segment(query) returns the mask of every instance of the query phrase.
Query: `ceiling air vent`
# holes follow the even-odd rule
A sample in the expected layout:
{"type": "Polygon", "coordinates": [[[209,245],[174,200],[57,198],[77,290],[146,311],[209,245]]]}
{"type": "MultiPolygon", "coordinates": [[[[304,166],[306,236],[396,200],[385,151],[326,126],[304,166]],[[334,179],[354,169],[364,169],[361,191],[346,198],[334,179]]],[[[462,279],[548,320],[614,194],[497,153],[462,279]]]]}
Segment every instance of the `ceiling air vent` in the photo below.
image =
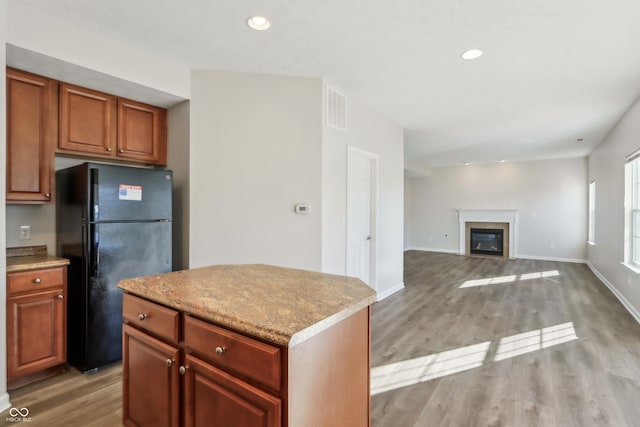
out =
{"type": "Polygon", "coordinates": [[[346,107],[347,100],[345,95],[331,87],[327,86],[326,89],[326,125],[347,132],[347,105],[346,107]]]}

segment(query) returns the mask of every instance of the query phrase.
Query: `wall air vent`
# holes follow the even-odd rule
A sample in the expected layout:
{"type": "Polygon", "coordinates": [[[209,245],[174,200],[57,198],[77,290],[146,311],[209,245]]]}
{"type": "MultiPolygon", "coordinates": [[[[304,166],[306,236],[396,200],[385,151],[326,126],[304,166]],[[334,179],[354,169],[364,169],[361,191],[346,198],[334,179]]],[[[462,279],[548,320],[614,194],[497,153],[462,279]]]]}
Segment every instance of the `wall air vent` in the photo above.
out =
{"type": "Polygon", "coordinates": [[[329,86],[326,86],[326,125],[347,132],[347,99],[344,94],[329,86]]]}

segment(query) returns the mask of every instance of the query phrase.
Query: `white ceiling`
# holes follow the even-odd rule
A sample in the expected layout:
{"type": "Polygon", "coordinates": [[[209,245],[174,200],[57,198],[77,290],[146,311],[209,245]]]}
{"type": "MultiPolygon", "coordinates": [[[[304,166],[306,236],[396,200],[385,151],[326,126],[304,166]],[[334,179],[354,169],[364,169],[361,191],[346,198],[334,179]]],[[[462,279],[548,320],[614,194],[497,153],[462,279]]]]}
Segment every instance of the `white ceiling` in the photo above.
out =
{"type": "Polygon", "coordinates": [[[588,154],[602,139],[640,94],[640,1],[634,0],[257,0],[16,0],[27,4],[161,56],[172,58],[199,69],[217,69],[327,78],[351,96],[359,97],[375,110],[404,127],[407,159],[429,167],[458,165],[464,162],[492,162],[498,159],[519,160],[583,156],[588,154]],[[251,15],[265,15],[273,22],[270,31],[254,32],[244,22],[251,15]],[[480,47],[485,55],[474,61],[463,61],[459,56],[465,49],[480,47]]]}

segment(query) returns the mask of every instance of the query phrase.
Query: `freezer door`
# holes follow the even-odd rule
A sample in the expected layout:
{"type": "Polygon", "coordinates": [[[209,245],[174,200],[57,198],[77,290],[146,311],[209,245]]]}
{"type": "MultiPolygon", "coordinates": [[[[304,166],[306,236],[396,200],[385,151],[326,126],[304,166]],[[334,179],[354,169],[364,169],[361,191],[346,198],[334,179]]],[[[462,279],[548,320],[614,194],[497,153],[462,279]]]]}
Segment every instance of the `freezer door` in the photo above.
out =
{"type": "Polygon", "coordinates": [[[90,164],[91,206],[91,221],[139,221],[165,219],[172,219],[172,175],[171,171],[110,165],[90,164]]]}
{"type": "Polygon", "coordinates": [[[124,279],[163,273],[171,271],[171,222],[146,222],[142,223],[104,223],[92,225],[95,254],[90,271],[88,291],[87,347],[87,370],[99,367],[121,359],[122,355],[122,337],[121,333],[122,315],[122,292],[116,285],[124,279]]]}

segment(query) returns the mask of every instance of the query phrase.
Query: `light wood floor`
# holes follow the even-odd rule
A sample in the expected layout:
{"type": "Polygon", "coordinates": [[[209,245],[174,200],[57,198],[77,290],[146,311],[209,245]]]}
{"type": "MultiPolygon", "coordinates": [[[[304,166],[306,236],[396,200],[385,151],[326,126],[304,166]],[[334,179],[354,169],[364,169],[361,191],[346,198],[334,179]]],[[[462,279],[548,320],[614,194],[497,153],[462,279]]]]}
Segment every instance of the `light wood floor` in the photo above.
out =
{"type": "MultiPolygon", "coordinates": [[[[640,426],[640,327],[586,265],[528,260],[501,260],[413,251],[405,253],[405,289],[374,305],[372,335],[372,427],[449,426],[640,426]]],[[[121,426],[121,368],[116,365],[91,376],[72,371],[11,392],[11,404],[17,408],[28,407],[32,422],[27,425],[53,427],[121,426]]],[[[5,422],[7,411],[0,415],[3,425],[26,425],[5,422]]]]}
{"type": "Polygon", "coordinates": [[[586,265],[532,260],[502,260],[413,251],[405,252],[405,289],[375,305],[373,309],[372,342],[372,422],[373,427],[401,426],[640,426],[640,326],[586,265]]]}

